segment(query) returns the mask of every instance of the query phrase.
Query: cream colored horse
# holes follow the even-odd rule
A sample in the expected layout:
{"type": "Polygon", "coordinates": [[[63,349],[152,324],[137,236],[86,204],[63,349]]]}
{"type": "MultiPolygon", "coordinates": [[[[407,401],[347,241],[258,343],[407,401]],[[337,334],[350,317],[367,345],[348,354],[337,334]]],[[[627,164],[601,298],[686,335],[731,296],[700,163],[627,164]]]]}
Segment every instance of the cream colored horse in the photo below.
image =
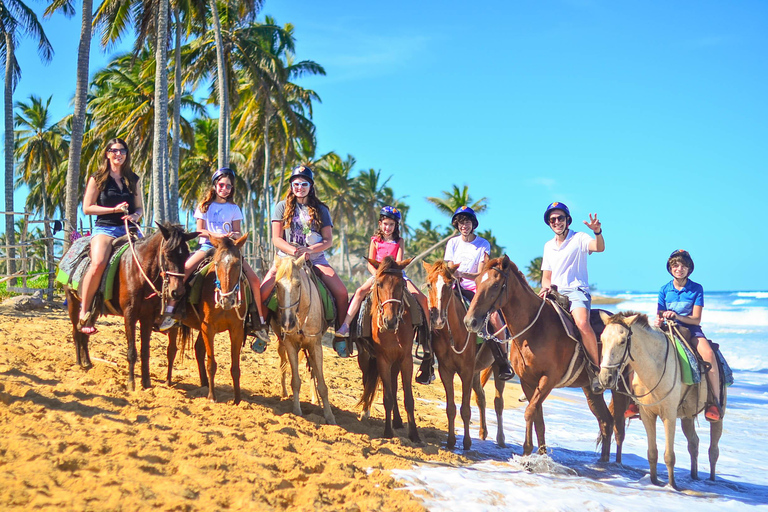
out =
{"type": "Polygon", "coordinates": [[[273,331],[278,333],[281,340],[278,350],[281,357],[281,376],[284,383],[287,372],[286,358],[290,364],[294,414],[302,416],[299,397],[301,382],[299,371],[299,351],[305,350],[317,391],[321,399],[326,423],[336,424],[328,397],[328,392],[323,373],[323,354],[321,340],[328,326],[324,316],[323,306],[318,289],[309,274],[312,270],[303,255],[297,258],[277,258],[276,289],[279,313],[272,323],[273,331]]]}
{"type": "MultiPolygon", "coordinates": [[[[677,489],[674,474],[675,457],[674,446],[676,419],[681,418],[682,429],[688,441],[688,449],[691,459],[691,479],[699,479],[697,469],[699,442],[694,423],[697,415],[706,406],[708,391],[704,375],[700,384],[687,385],[682,382],[682,371],[676,349],[661,330],[650,327],[646,315],[629,312],[612,315],[600,314],[606,325],[601,337],[602,351],[600,382],[606,388],[615,387],[625,366],[635,371],[632,388],[640,408],[641,419],[646,430],[648,442],[648,455],[651,481],[656,485],[660,485],[657,475],[658,450],[656,443],[656,421],[659,416],[664,425],[666,439],[664,460],[668,470],[670,486],[677,489]]],[[[715,480],[715,469],[719,453],[718,443],[722,433],[723,423],[719,421],[710,423],[710,480],[715,480]]],[[[723,409],[725,406],[725,393],[723,393],[723,409]]]]}

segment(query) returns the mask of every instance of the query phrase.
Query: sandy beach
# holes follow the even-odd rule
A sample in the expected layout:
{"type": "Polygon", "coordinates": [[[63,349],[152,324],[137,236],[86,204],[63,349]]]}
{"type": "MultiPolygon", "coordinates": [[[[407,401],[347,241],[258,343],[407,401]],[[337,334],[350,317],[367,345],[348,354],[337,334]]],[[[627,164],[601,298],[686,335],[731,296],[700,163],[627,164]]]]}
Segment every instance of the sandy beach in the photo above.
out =
{"type": "MultiPolygon", "coordinates": [[[[225,334],[217,338],[217,404],[207,401],[207,388],[201,388],[192,356],[176,362],[173,387],[165,387],[167,337],[156,333],[152,337],[151,357],[152,389],[133,392],[126,391],[126,345],[121,317],[102,317],[98,323],[99,332],[90,338],[94,367],[86,372],[75,365],[71,326],[61,306],[24,314],[0,305],[0,507],[4,510],[185,510],[424,510],[420,498],[404,490],[389,472],[428,463],[462,467],[472,462],[473,452],[460,454],[445,450],[447,422],[442,404],[445,394],[439,380],[428,386],[415,386],[416,416],[422,443],[417,445],[407,439],[405,429],[397,430],[395,439],[383,439],[383,409],[379,395],[370,419],[360,422],[356,405],[361,393],[360,373],[355,359],[341,359],[325,346],[325,373],[338,426],[324,425],[321,408],[310,403],[309,375],[303,371],[302,404],[304,418],[292,415],[290,402],[281,398],[279,361],[274,340],[264,355],[244,350],[241,361],[243,402],[235,407],[229,372],[229,343],[225,334]]],[[[518,407],[519,386],[508,385],[506,407],[518,407]]],[[[490,401],[492,415],[493,385],[486,385],[490,401]]]]}

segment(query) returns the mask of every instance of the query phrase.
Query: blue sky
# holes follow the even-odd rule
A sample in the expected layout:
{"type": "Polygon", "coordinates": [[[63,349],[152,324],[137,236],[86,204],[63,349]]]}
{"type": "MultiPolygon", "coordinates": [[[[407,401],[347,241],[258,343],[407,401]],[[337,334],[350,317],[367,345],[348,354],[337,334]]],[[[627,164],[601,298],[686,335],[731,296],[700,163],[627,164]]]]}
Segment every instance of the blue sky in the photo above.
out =
{"type": "MultiPolygon", "coordinates": [[[[603,290],[657,290],[669,277],[664,268],[669,253],[681,247],[690,251],[697,265],[693,278],[710,290],[767,290],[768,276],[741,261],[763,261],[767,248],[758,217],[768,183],[768,58],[768,4],[756,1],[737,2],[488,1],[476,6],[452,1],[382,2],[267,0],[262,13],[294,24],[299,59],[312,59],[324,66],[329,76],[304,79],[302,85],[315,89],[323,100],[314,110],[320,151],[355,155],[359,169],[378,168],[411,207],[409,222],[414,225],[426,218],[444,226],[449,221],[423,198],[466,184],[474,198],[488,197],[490,209],[480,216],[481,229],[490,228],[513,261],[523,266],[539,254],[551,234],[542,217],[545,206],[555,199],[569,204],[577,226],[592,213],[598,213],[605,231],[607,252],[589,257],[590,281],[603,290]]],[[[73,90],[79,20],[65,22],[59,17],[45,26],[57,52],[51,65],[43,67],[36,58],[33,44],[25,40],[20,51],[24,76],[14,98],[53,94],[58,117],[67,113],[73,90]]],[[[95,45],[92,54],[92,72],[108,60],[95,45]]]]}

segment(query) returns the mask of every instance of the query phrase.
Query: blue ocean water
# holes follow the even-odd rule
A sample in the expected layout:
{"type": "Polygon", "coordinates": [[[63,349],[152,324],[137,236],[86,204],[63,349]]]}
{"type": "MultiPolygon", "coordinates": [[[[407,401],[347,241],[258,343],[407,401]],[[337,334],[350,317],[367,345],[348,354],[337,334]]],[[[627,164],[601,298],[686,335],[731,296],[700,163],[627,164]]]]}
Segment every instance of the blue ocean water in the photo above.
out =
{"type": "MultiPolygon", "coordinates": [[[[463,511],[540,510],[665,510],[676,511],[768,510],[768,351],[768,291],[709,292],[705,291],[705,303],[701,326],[707,337],[718,343],[734,372],[735,383],[728,390],[728,408],[724,419],[716,482],[691,480],[686,441],[678,425],[675,441],[677,479],[684,492],[653,486],[648,477],[646,432],[639,421],[630,422],[625,442],[623,464],[600,464],[595,446],[597,426],[579,389],[556,389],[544,405],[548,451],[546,456],[521,457],[524,429],[523,408],[505,410],[504,426],[508,447],[501,449],[494,444],[495,414],[487,414],[490,441],[478,440],[478,411],[473,408],[472,427],[474,456],[482,461],[467,468],[453,468],[422,466],[394,474],[423,497],[429,510],[455,510],[459,505],[463,511]]],[[[656,314],[657,292],[626,292],[598,292],[624,300],[619,304],[600,307],[614,312],[632,310],[651,315],[656,314]]],[[[708,423],[701,417],[696,428],[700,439],[698,471],[705,479],[709,471],[707,452],[709,441],[708,423]]],[[[659,420],[657,430],[660,458],[659,473],[662,480],[667,476],[663,462],[664,440],[663,428],[659,420]]],[[[462,427],[458,419],[457,432],[460,447],[462,427]]]]}

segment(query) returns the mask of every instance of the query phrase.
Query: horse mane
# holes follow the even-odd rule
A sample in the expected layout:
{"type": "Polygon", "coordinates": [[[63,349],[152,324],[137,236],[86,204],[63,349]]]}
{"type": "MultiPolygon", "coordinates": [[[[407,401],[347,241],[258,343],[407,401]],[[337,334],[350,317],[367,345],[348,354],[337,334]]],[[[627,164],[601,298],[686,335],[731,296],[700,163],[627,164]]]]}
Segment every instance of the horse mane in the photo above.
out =
{"type": "MultiPolygon", "coordinates": [[[[511,267],[511,275],[516,278],[520,285],[523,289],[535,294],[537,294],[530,285],[524,275],[513,261],[507,257],[506,257],[511,267]]],[[[493,267],[498,267],[502,270],[505,257],[499,257],[488,261],[482,270],[484,271],[493,267]]]]}
{"type": "Polygon", "coordinates": [[[285,257],[279,259],[277,263],[276,275],[275,279],[278,281],[282,280],[284,277],[292,275],[292,270],[293,262],[291,257],[285,257]]]}
{"type": "Polygon", "coordinates": [[[626,326],[626,319],[633,316],[637,316],[637,320],[635,321],[633,325],[637,325],[646,328],[650,328],[648,317],[646,314],[641,313],[634,311],[622,311],[624,312],[619,312],[613,315],[605,322],[605,326],[616,323],[626,326]]]}
{"type": "Polygon", "coordinates": [[[216,249],[216,254],[226,251],[227,252],[232,252],[236,247],[234,241],[228,237],[224,237],[219,239],[219,245],[216,249]]]}
{"type": "Polygon", "coordinates": [[[453,272],[450,270],[446,261],[442,259],[436,261],[433,265],[428,277],[434,276],[432,275],[443,273],[447,273],[453,276],[453,272]]]}
{"type": "Polygon", "coordinates": [[[183,236],[185,233],[184,228],[178,224],[172,224],[166,221],[162,226],[168,231],[170,235],[166,241],[165,247],[165,251],[170,253],[177,250],[186,243],[183,236]]]}
{"type": "Polygon", "coordinates": [[[386,256],[380,263],[377,270],[376,275],[377,278],[386,273],[392,273],[392,269],[399,269],[398,264],[394,258],[390,256],[386,256]]]}

